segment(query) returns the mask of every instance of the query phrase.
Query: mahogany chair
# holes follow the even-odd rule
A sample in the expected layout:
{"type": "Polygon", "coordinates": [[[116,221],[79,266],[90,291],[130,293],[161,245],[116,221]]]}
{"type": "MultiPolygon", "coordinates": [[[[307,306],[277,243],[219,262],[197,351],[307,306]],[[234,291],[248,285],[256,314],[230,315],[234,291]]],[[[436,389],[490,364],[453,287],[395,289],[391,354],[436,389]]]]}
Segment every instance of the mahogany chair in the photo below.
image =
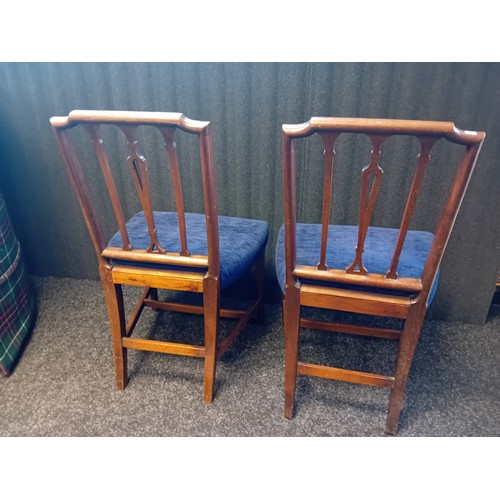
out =
{"type": "Polygon", "coordinates": [[[228,348],[249,320],[262,312],[263,302],[264,253],[268,237],[268,224],[264,221],[218,216],[212,136],[210,122],[192,120],[179,113],[74,110],[65,117],[54,117],[50,120],[63,161],[87,225],[96,253],[109,316],[116,374],[116,389],[123,390],[127,383],[127,349],[133,349],[204,358],[204,403],[212,402],[217,361],[228,348]],[[204,315],[204,345],[193,345],[131,337],[144,307],[204,315]],[[163,136],[172,182],[177,212],[153,211],[150,184],[165,182],[167,178],[151,179],[146,160],[139,151],[137,130],[139,126],[155,127],[163,136]],[[84,173],[70,129],[81,126],[87,133],[96,155],[116,218],[118,230],[108,243],[104,237],[103,225],[96,206],[92,203],[89,185],[84,179],[84,173]],[[102,127],[114,125],[122,131],[128,150],[127,163],[143,210],[126,221],[102,136],[102,127]],[[198,135],[205,214],[185,212],[179,163],[175,139],[182,132],[198,135]],[[247,310],[220,309],[220,291],[253,269],[255,273],[257,297],[247,310]],[[195,292],[203,294],[203,306],[159,301],[158,289],[195,292]],[[125,318],[122,285],[143,286],[145,291],[127,323],[125,318]],[[219,316],[239,320],[223,340],[218,337],[219,316]]]}
{"type": "Polygon", "coordinates": [[[283,126],[284,224],[279,231],[276,253],[276,273],[284,295],[283,305],[286,346],[285,373],[285,417],[291,419],[293,415],[297,375],[308,375],[387,388],[391,390],[386,429],[387,434],[396,434],[410,368],[424,318],[437,286],[439,265],[486,133],[460,130],[448,122],[313,117],[307,123],[283,126]],[[388,376],[307,363],[298,361],[299,327],[393,339],[400,341],[394,375],[388,376]],[[374,227],[370,225],[383,174],[379,164],[383,142],[392,135],[405,135],[417,137],[421,148],[413,175],[413,179],[399,229],[374,227]],[[359,226],[330,225],[335,144],[338,136],[346,133],[367,135],[372,145],[370,164],[361,171],[359,226]],[[429,162],[432,147],[441,138],[465,147],[435,233],[408,230],[429,162]],[[324,167],[322,224],[301,224],[296,222],[296,177],[295,144],[312,134],[319,134],[324,145],[324,167]],[[301,306],[404,319],[402,330],[331,323],[301,317],[301,306]]]}

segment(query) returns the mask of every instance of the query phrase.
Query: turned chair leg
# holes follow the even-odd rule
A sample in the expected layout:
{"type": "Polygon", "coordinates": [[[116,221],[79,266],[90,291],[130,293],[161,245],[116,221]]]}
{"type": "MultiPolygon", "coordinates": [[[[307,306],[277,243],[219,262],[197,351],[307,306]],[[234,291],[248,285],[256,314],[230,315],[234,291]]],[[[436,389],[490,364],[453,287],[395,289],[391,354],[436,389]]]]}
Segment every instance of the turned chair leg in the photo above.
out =
{"type": "Polygon", "coordinates": [[[220,289],[218,279],[211,277],[204,278],[204,290],[203,294],[204,302],[205,353],[204,378],[204,402],[209,403],[213,402],[215,377],[217,358],[217,344],[218,322],[220,310],[220,289]]]}
{"type": "Polygon", "coordinates": [[[116,390],[123,390],[127,383],[127,349],[123,348],[122,339],[126,332],[126,327],[122,287],[113,283],[110,269],[102,267],[99,270],[104,291],[108,313],[111,332],[113,348],[115,368],[116,386],[116,390]]]}
{"type": "Polygon", "coordinates": [[[285,403],[284,414],[285,418],[291,419],[293,415],[296,386],[297,369],[298,347],[298,340],[300,321],[300,290],[297,286],[288,290],[285,295],[285,299],[283,302],[284,328],[285,334],[285,403]]]}
{"type": "Polygon", "coordinates": [[[421,329],[423,324],[425,313],[425,309],[416,307],[409,315],[405,322],[400,339],[399,348],[395,373],[395,382],[390,397],[388,414],[386,424],[386,433],[392,435],[396,435],[400,416],[404,400],[408,377],[421,329]]]}

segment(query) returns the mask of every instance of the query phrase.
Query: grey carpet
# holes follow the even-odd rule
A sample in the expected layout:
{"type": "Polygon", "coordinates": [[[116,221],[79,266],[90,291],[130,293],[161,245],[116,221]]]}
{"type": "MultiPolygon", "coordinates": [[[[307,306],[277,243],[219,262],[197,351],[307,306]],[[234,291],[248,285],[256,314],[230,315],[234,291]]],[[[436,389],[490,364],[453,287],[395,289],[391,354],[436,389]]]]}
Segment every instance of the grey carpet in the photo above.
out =
{"type": "MultiPolygon", "coordinates": [[[[217,373],[216,395],[212,405],[202,403],[203,363],[201,359],[129,350],[129,384],[123,392],[114,391],[114,372],[110,337],[100,283],[86,280],[35,278],[39,315],[32,336],[12,376],[0,379],[0,436],[383,436],[389,393],[385,389],[301,376],[298,381],[295,417],[291,422],[283,418],[283,384],[284,342],[279,305],[266,305],[266,323],[250,325],[220,360],[217,373]]],[[[412,369],[398,436],[500,436],[500,306],[492,306],[488,322],[481,326],[431,321],[425,323],[412,369]]],[[[300,359],[389,374],[394,361],[396,343],[392,341],[303,330],[300,359]]],[[[202,318],[183,314],[145,310],[135,335],[151,338],[163,338],[179,342],[202,343],[202,318]]],[[[127,289],[127,308],[132,306],[138,290],[127,289]]],[[[222,335],[232,325],[232,320],[223,320],[222,335]]]]}

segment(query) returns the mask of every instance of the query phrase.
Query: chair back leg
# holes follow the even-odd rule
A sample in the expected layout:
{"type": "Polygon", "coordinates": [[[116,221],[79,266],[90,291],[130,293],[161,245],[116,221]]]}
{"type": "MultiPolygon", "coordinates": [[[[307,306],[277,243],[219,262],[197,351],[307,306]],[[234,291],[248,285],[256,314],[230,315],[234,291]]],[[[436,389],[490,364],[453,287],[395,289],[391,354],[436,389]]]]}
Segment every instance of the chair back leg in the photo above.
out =
{"type": "Polygon", "coordinates": [[[112,278],[111,269],[100,265],[99,270],[104,291],[105,298],[108,311],[114,356],[116,384],[117,390],[123,390],[127,383],[127,349],[123,348],[122,339],[126,334],[126,327],[122,287],[121,285],[114,284],[112,278]]]}
{"type": "Polygon", "coordinates": [[[285,418],[291,419],[293,415],[295,397],[297,370],[298,340],[300,321],[300,288],[295,285],[286,288],[285,299],[283,302],[284,320],[285,342],[285,407],[284,414],[285,418]]]}
{"type": "Polygon", "coordinates": [[[214,391],[214,386],[217,358],[217,343],[218,325],[220,310],[220,285],[218,279],[210,276],[206,276],[203,282],[204,318],[205,340],[205,353],[204,357],[205,361],[204,370],[204,403],[210,403],[213,401],[214,391]]]}
{"type": "Polygon", "coordinates": [[[388,414],[386,424],[386,433],[394,436],[397,432],[399,419],[405,396],[407,382],[410,369],[424,320],[426,309],[424,305],[416,304],[411,307],[407,318],[405,321],[400,338],[399,347],[394,378],[394,386],[391,391],[388,414]]]}

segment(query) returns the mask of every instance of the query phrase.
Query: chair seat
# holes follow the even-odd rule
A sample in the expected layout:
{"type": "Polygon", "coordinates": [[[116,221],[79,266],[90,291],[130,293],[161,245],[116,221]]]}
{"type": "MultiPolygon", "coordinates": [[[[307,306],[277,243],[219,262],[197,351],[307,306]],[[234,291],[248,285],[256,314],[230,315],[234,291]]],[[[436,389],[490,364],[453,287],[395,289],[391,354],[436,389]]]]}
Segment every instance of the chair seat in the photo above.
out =
{"type": "MultiPolygon", "coordinates": [[[[220,275],[222,288],[226,287],[234,282],[253,266],[265,248],[268,238],[268,223],[264,221],[224,216],[219,216],[220,275]]],[[[181,249],[177,213],[154,211],[154,218],[158,239],[163,248],[170,252],[180,252],[181,249]]],[[[185,213],[186,223],[187,245],[191,255],[207,255],[208,249],[206,231],[205,214],[185,213]]],[[[131,218],[126,224],[129,235],[129,240],[134,250],[148,249],[150,241],[144,213],[141,211],[131,218]]],[[[178,266],[144,263],[139,266],[153,269],[202,271],[204,268],[188,268],[184,266],[178,266]]],[[[123,247],[123,242],[120,232],[116,232],[108,243],[109,247],[123,247]]],[[[129,261],[113,259],[112,263],[118,265],[138,267],[138,263],[129,261]]]]}
{"type": "MultiPolygon", "coordinates": [[[[389,268],[396,243],[399,230],[390,228],[369,227],[364,247],[363,264],[369,273],[385,275],[389,268]]],[[[399,277],[412,278],[420,278],[434,237],[433,233],[422,231],[408,231],[401,254],[397,271],[399,277]]],[[[329,225],[326,258],[327,267],[333,269],[346,269],[354,260],[358,234],[358,226],[329,225]]],[[[321,224],[296,224],[296,249],[297,253],[296,264],[301,265],[316,266],[320,260],[321,224]]],[[[277,277],[282,290],[284,292],[286,275],[285,266],[285,249],[284,224],[279,231],[277,240],[275,261],[277,277]]],[[[301,279],[301,283],[318,284],[361,291],[382,292],[388,293],[386,289],[337,283],[333,282],[307,280],[301,279]]],[[[438,272],[429,295],[428,304],[432,301],[437,287],[439,276],[438,272]]],[[[390,292],[399,295],[406,293],[390,292]]]]}

